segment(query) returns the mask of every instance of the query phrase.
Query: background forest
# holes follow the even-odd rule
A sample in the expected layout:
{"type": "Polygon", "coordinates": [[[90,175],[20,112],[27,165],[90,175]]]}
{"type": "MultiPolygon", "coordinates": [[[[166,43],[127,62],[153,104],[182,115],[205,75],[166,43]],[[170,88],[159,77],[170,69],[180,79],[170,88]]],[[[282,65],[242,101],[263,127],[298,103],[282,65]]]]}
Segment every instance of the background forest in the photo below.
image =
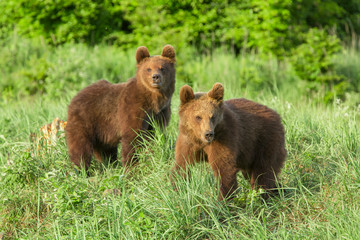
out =
{"type": "Polygon", "coordinates": [[[0,0],[0,239],[232,239],[360,239],[360,176],[360,0],[231,0],[227,1],[117,0],[0,0]],[[177,136],[179,90],[182,85],[189,84],[197,91],[208,91],[216,81],[225,85],[225,99],[243,97],[265,104],[279,112],[285,125],[288,157],[280,178],[283,190],[279,197],[264,202],[242,177],[238,175],[239,192],[234,200],[226,204],[217,202],[216,183],[208,167],[200,164],[192,169],[192,180],[180,182],[180,192],[174,192],[169,181],[169,172],[174,160],[173,146],[177,136]],[[136,73],[135,53],[137,46],[147,46],[151,55],[158,55],[166,43],[175,47],[177,58],[176,88],[172,105],[172,119],[165,138],[159,131],[138,155],[140,162],[132,174],[124,174],[121,164],[112,165],[93,161],[90,178],[83,174],[77,175],[70,164],[63,132],[56,133],[57,143],[47,144],[39,129],[56,118],[67,120],[67,105],[79,90],[102,78],[114,83],[124,82],[136,73]],[[108,194],[111,188],[115,194],[108,194]]]}
{"type": "MultiPolygon", "coordinates": [[[[307,82],[306,89],[311,92],[321,92],[325,102],[332,101],[335,96],[344,100],[346,93],[360,92],[358,72],[349,66],[335,66],[335,55],[348,48],[355,49],[359,46],[360,16],[360,2],[356,0],[343,1],[339,0],[268,0],[214,1],[152,1],[109,0],[103,1],[73,0],[30,0],[0,1],[1,16],[0,21],[0,33],[2,49],[1,60],[2,72],[0,84],[3,94],[16,94],[20,92],[32,95],[38,92],[45,93],[52,82],[63,82],[59,88],[62,92],[67,86],[71,88],[80,79],[52,79],[52,71],[57,68],[45,55],[45,48],[57,49],[78,43],[91,47],[102,46],[111,46],[123,52],[144,45],[158,52],[165,43],[173,44],[180,54],[185,51],[193,51],[197,55],[210,55],[219,48],[226,52],[237,56],[250,53],[263,57],[272,57],[280,61],[290,63],[296,77],[307,82]],[[26,44],[36,52],[35,56],[27,57],[21,65],[29,65],[29,68],[13,65],[21,51],[26,51],[20,44],[26,44]],[[32,39],[32,43],[26,42],[22,39],[32,39]],[[20,75],[20,79],[14,80],[14,75],[20,75]],[[18,66],[22,69],[12,69],[18,66]]],[[[189,60],[182,58],[178,61],[180,69],[189,60]]],[[[337,61],[348,61],[345,57],[337,61]]],[[[31,49],[27,54],[35,54],[31,49]]]]}

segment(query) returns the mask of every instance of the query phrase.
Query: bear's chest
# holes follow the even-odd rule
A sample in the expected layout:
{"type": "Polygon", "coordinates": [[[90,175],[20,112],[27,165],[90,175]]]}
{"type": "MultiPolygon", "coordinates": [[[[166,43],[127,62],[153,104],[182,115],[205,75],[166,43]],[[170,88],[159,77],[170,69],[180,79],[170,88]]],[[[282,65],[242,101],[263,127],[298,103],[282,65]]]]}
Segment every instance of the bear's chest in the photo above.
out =
{"type": "Polygon", "coordinates": [[[160,113],[164,110],[169,107],[170,103],[170,98],[165,97],[161,97],[151,102],[151,105],[149,105],[146,111],[147,113],[152,115],[156,115],[160,113]]]}

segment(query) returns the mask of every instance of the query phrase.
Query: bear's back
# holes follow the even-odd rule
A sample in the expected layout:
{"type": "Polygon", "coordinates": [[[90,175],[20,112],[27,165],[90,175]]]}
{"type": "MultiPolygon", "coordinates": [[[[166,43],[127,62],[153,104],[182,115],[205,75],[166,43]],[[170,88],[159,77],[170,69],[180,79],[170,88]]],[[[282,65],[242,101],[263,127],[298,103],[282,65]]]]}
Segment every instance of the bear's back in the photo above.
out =
{"type": "Polygon", "coordinates": [[[121,94],[122,89],[126,83],[116,84],[112,84],[105,80],[101,80],[87,87],[82,90],[74,97],[69,106],[68,113],[68,120],[71,121],[75,119],[82,121],[85,124],[90,121],[91,122],[97,122],[97,118],[101,118],[101,116],[105,116],[110,113],[117,110],[118,99],[121,94]]]}
{"type": "Polygon", "coordinates": [[[284,129],[281,120],[280,115],[276,112],[268,107],[244,98],[238,99],[232,99],[225,101],[225,106],[229,109],[234,113],[232,116],[236,116],[236,120],[237,124],[241,126],[242,132],[248,139],[254,138],[256,139],[260,138],[264,141],[272,139],[278,139],[279,142],[284,142],[284,129]]]}
{"type": "Polygon", "coordinates": [[[279,114],[266,106],[244,98],[239,98],[237,99],[232,99],[225,101],[225,105],[238,115],[239,115],[244,118],[248,117],[254,119],[260,119],[278,122],[281,122],[279,114]]]}

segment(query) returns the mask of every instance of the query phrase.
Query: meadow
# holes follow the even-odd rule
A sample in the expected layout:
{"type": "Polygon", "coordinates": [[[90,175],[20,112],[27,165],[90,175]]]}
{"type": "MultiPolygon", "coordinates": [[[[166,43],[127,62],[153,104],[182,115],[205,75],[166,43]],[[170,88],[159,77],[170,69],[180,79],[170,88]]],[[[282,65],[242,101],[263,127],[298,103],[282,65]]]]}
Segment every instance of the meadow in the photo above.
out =
{"type": "MultiPolygon", "coordinates": [[[[129,173],[125,173],[120,163],[110,164],[93,161],[88,178],[84,172],[76,173],[70,163],[64,136],[59,133],[56,146],[46,146],[30,138],[31,134],[40,134],[40,127],[58,117],[65,121],[67,117],[67,107],[72,97],[82,88],[102,78],[115,83],[125,81],[135,74],[135,48],[125,51],[109,46],[102,45],[90,47],[80,44],[66,44],[53,49],[39,42],[16,39],[2,47],[0,58],[0,84],[2,88],[0,104],[0,239],[360,239],[360,110],[358,94],[349,92],[346,100],[336,99],[327,105],[323,103],[317,93],[309,93],[305,82],[297,77],[291,65],[286,59],[281,61],[274,57],[247,53],[236,56],[219,48],[210,55],[199,55],[191,48],[177,48],[177,69],[176,88],[172,103],[172,118],[165,137],[157,128],[152,140],[144,143],[144,148],[138,151],[139,164],[129,173]],[[218,202],[216,182],[208,165],[200,164],[193,167],[190,181],[178,180],[179,191],[174,191],[169,180],[169,174],[174,161],[174,146],[178,131],[179,88],[188,83],[197,91],[208,91],[215,82],[223,82],[225,89],[225,99],[244,97],[266,105],[274,109],[281,115],[286,133],[287,160],[279,178],[281,185],[280,195],[264,202],[239,173],[239,188],[235,198],[228,202],[218,202]]],[[[345,50],[336,56],[335,71],[350,77],[357,85],[360,77],[360,54],[354,50],[345,50]]],[[[160,49],[149,49],[151,55],[160,54],[160,49]]]]}

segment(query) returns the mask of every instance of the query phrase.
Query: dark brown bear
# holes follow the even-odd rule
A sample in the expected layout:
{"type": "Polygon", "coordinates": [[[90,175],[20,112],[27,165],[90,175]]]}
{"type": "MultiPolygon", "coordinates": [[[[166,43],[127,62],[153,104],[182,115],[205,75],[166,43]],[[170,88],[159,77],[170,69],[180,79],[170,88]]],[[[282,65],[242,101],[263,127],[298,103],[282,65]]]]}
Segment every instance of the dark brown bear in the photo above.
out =
{"type": "Polygon", "coordinates": [[[112,84],[105,80],[101,80],[89,86],[82,90],[74,97],[69,106],[68,113],[68,121],[66,129],[66,137],[71,161],[76,165],[88,169],[94,152],[97,159],[101,161],[102,158],[108,158],[112,161],[116,160],[118,143],[122,143],[122,160],[123,166],[127,166],[132,163],[136,145],[138,145],[140,140],[137,137],[140,131],[147,133],[153,128],[149,123],[149,117],[155,120],[161,127],[164,130],[170,120],[171,110],[170,111],[171,99],[174,91],[175,79],[175,52],[173,46],[167,45],[163,49],[161,56],[150,56],[147,48],[142,46],[138,48],[136,52],[137,70],[136,76],[130,79],[126,83],[112,84]]]}
{"type": "Polygon", "coordinates": [[[249,179],[253,188],[257,189],[261,187],[270,191],[275,187],[276,177],[283,165],[286,155],[284,135],[284,129],[279,115],[267,107],[246,99],[234,99],[223,101],[224,89],[220,83],[216,83],[208,93],[194,93],[191,87],[187,85],[183,86],[180,91],[180,97],[181,103],[179,113],[179,134],[176,145],[176,162],[173,168],[173,174],[177,172],[183,175],[187,172],[188,166],[203,160],[209,162],[214,174],[218,178],[220,189],[219,200],[229,197],[237,187],[236,173],[241,170],[245,178],[249,179]]]}

